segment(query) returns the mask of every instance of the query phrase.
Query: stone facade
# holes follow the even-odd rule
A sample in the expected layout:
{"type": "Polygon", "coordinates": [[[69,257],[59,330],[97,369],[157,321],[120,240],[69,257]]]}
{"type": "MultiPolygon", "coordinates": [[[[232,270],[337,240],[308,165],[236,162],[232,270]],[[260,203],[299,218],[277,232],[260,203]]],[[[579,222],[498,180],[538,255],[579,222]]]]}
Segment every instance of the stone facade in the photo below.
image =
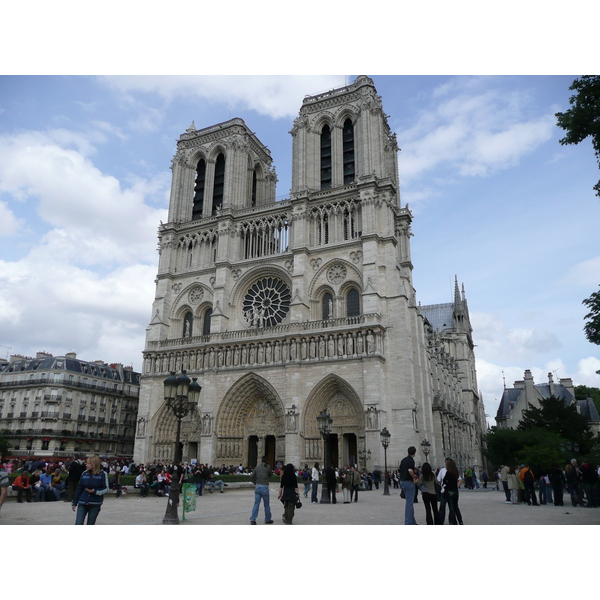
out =
{"type": "Polygon", "coordinates": [[[87,362],[77,358],[75,352],[57,356],[40,351],[34,358],[17,355],[11,356],[9,361],[0,360],[0,432],[8,439],[10,456],[25,457],[37,456],[63,458],[92,453],[129,458],[133,457],[134,441],[140,384],[140,374],[120,364],[107,364],[102,361],[87,362]]]}
{"type": "Polygon", "coordinates": [[[136,434],[135,461],[172,460],[176,422],[164,403],[163,382],[169,372],[185,370],[203,386],[198,408],[182,422],[183,459],[218,465],[253,465],[266,453],[271,464],[291,462],[297,466],[324,460],[324,443],[317,428],[317,415],[326,407],[333,419],[327,454],[339,465],[354,463],[371,468],[385,464],[379,433],[384,426],[391,434],[387,465],[397,465],[411,444],[419,448],[425,438],[431,443],[430,462],[439,467],[447,454],[461,464],[482,462],[481,436],[485,429],[484,408],[477,390],[474,354],[466,299],[457,292],[453,303],[441,306],[450,313],[445,323],[435,323],[436,310],[418,305],[412,281],[410,246],[412,213],[400,203],[397,162],[398,147],[372,80],[362,75],[351,85],[305,99],[291,131],[293,142],[292,188],[289,199],[275,203],[275,176],[270,153],[239,118],[198,131],[193,124],[180,138],[172,166],[173,176],[168,223],[159,226],[159,261],[155,298],[145,344],[139,415],[148,426],[136,434]],[[366,463],[359,459],[370,449],[366,463]]]}

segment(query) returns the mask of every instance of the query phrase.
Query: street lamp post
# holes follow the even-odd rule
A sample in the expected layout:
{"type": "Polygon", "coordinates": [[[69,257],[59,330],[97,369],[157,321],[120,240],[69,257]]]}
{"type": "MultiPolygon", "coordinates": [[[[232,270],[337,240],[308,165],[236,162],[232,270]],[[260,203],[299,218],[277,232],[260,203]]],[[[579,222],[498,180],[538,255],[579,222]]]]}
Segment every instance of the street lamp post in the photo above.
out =
{"type": "Polygon", "coordinates": [[[359,460],[363,463],[363,468],[366,469],[367,465],[368,459],[370,459],[371,452],[369,448],[369,450],[365,449],[361,450],[358,452],[359,456],[359,460]]]}
{"type": "Polygon", "coordinates": [[[180,463],[182,459],[180,443],[181,422],[198,403],[201,387],[197,382],[197,377],[192,382],[186,374],[186,370],[182,370],[181,375],[176,377],[173,370],[164,382],[164,395],[167,406],[173,413],[177,420],[177,424],[172,478],[166,512],[162,522],[166,524],[179,524],[178,512],[179,496],[180,463]]]}
{"type": "Polygon", "coordinates": [[[387,463],[387,449],[389,445],[391,435],[385,426],[380,433],[381,442],[383,446],[384,450],[384,490],[383,495],[390,496],[388,480],[387,463]]]}
{"type": "Polygon", "coordinates": [[[425,456],[425,462],[428,462],[428,457],[430,450],[430,446],[431,446],[430,442],[426,439],[422,441],[421,446],[422,451],[425,456]]]}
{"type": "MultiPolygon", "coordinates": [[[[328,466],[328,437],[331,432],[333,419],[332,419],[327,411],[325,407],[317,417],[318,427],[324,442],[324,453],[323,472],[325,473],[328,466]]],[[[320,503],[330,503],[326,475],[321,487],[322,493],[320,503]]]]}

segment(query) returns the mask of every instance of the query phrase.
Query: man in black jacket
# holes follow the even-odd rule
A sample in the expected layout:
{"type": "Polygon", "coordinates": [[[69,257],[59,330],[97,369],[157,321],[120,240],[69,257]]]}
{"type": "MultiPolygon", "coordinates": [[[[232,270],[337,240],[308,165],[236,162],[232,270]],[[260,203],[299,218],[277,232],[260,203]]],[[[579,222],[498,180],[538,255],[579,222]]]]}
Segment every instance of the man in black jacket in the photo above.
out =
{"type": "Polygon", "coordinates": [[[82,474],[85,470],[85,466],[81,460],[82,459],[74,459],[71,464],[68,470],[68,475],[66,479],[67,486],[65,502],[71,502],[73,499],[82,474]]]}

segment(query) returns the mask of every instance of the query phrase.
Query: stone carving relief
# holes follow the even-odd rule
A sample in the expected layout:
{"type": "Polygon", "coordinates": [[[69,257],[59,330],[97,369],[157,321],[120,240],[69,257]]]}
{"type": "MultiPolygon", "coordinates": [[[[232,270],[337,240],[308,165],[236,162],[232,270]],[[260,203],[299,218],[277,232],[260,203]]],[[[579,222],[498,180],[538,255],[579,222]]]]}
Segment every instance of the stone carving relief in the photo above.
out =
{"type": "Polygon", "coordinates": [[[346,279],[347,275],[347,270],[345,266],[341,264],[337,264],[330,267],[327,272],[327,278],[329,282],[335,285],[339,285],[341,283],[346,279]]]}

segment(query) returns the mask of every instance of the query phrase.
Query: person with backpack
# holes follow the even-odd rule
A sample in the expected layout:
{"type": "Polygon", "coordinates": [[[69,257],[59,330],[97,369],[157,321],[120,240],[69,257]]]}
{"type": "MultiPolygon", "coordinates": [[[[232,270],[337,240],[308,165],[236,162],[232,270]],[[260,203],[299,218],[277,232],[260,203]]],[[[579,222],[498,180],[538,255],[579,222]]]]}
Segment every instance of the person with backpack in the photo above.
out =
{"type": "Polygon", "coordinates": [[[528,465],[524,465],[519,473],[519,477],[524,487],[524,492],[525,500],[528,505],[539,506],[536,496],[534,484],[535,479],[532,471],[528,465]]]}
{"type": "Polygon", "coordinates": [[[308,494],[311,490],[311,474],[307,463],[305,466],[302,472],[302,480],[304,484],[304,490],[303,494],[306,499],[308,494]]]}

